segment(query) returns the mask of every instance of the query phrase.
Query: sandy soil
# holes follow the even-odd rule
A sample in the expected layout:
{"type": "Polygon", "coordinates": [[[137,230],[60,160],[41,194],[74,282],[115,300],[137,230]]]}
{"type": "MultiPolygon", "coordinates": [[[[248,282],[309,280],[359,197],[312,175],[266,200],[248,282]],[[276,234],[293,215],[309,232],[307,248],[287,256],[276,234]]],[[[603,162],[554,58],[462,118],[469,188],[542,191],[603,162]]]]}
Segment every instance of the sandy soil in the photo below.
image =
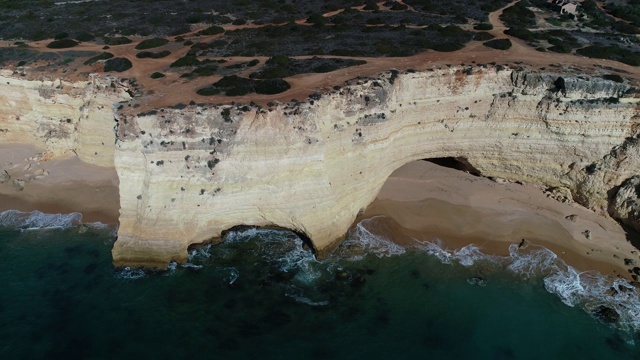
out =
{"type": "Polygon", "coordinates": [[[458,249],[469,244],[476,244],[489,254],[508,255],[509,244],[519,244],[524,238],[530,243],[544,246],[553,251],[570,265],[579,270],[597,270],[605,274],[629,277],[628,268],[633,267],[625,265],[624,259],[629,258],[640,264],[638,252],[626,239],[626,234],[619,224],[611,219],[602,217],[579,205],[562,203],[547,197],[541,189],[515,183],[498,183],[486,178],[474,176],[461,171],[443,167],[426,161],[418,161],[407,164],[395,171],[386,182],[378,196],[359,219],[383,215],[389,218],[386,226],[394,229],[394,241],[406,244],[414,243],[414,239],[420,241],[433,241],[440,238],[449,249],[458,249]],[[584,234],[587,229],[590,233],[589,238],[584,234]],[[572,215],[576,216],[573,222],[572,215]]]}
{"type": "Polygon", "coordinates": [[[90,222],[99,221],[106,224],[118,224],[119,205],[118,179],[117,174],[114,168],[104,168],[86,164],[75,157],[51,160],[42,157],[42,152],[34,147],[25,145],[11,144],[0,144],[0,172],[7,171],[11,177],[8,182],[0,185],[0,211],[11,210],[30,211],[37,210],[49,213],[64,213],[79,212],[83,214],[83,221],[90,222]],[[25,181],[22,191],[14,186],[14,181],[19,179],[25,181]]]}

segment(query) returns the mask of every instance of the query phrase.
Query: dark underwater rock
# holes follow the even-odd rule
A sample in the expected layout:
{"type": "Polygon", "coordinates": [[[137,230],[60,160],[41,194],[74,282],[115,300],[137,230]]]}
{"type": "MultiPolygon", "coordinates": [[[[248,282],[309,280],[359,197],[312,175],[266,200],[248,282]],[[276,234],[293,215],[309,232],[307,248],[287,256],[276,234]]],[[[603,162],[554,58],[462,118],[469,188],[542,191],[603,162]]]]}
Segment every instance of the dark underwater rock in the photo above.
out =
{"type": "Polygon", "coordinates": [[[614,309],[603,305],[601,305],[594,309],[592,313],[598,318],[602,321],[608,323],[614,323],[618,321],[619,321],[620,317],[619,313],[614,309]]]}

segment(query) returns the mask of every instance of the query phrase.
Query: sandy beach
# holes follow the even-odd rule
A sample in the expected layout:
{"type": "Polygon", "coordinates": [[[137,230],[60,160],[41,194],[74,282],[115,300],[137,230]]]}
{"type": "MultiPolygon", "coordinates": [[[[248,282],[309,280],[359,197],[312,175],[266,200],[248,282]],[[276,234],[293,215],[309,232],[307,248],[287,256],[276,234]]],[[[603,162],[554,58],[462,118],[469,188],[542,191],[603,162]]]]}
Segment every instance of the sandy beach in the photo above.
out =
{"type": "Polygon", "coordinates": [[[118,177],[114,168],[105,168],[87,164],[81,161],[71,153],[69,157],[61,159],[48,159],[42,151],[32,146],[20,144],[0,144],[0,173],[5,171],[12,177],[0,186],[0,211],[11,210],[30,211],[37,210],[48,213],[65,213],[78,212],[82,214],[84,222],[94,222],[98,221],[107,224],[118,224],[119,208],[118,177]],[[14,180],[24,180],[21,191],[14,184],[14,180]]]}
{"type": "Polygon", "coordinates": [[[551,250],[567,263],[579,271],[596,270],[604,274],[631,279],[628,269],[640,264],[637,250],[627,241],[627,233],[613,220],[599,215],[577,204],[564,203],[548,197],[541,189],[516,183],[498,182],[434,164],[426,161],[419,161],[407,164],[394,172],[386,182],[377,198],[357,220],[384,214],[387,218],[381,222],[389,229],[385,233],[394,234],[393,240],[407,245],[419,241],[433,241],[440,239],[448,249],[458,249],[470,244],[476,244],[487,254],[508,255],[509,244],[519,244],[524,238],[529,243],[543,246],[551,250]]]}

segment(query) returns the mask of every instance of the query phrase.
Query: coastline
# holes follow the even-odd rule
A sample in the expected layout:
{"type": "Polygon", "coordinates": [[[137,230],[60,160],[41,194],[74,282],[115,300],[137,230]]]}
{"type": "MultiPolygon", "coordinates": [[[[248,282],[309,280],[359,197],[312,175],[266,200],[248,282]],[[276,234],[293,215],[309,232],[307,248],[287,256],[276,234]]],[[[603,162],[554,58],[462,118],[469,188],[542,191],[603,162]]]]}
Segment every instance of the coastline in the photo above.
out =
{"type": "Polygon", "coordinates": [[[82,222],[99,222],[112,225],[118,225],[119,209],[118,177],[114,167],[100,167],[84,163],[71,153],[70,156],[58,159],[48,159],[43,151],[29,145],[17,144],[0,144],[0,172],[7,171],[12,178],[0,185],[0,211],[13,210],[28,212],[36,210],[54,214],[59,213],[63,214],[75,212],[82,213],[82,222]],[[25,180],[22,190],[18,190],[14,184],[16,179],[25,180]]]}
{"type": "Polygon", "coordinates": [[[640,263],[638,252],[627,240],[625,231],[613,220],[597,214],[577,204],[564,203],[547,197],[543,191],[531,186],[504,182],[498,183],[486,178],[474,176],[464,172],[444,167],[425,161],[416,161],[399,168],[386,181],[376,199],[355,222],[381,215],[388,217],[382,224],[393,231],[385,231],[396,235],[390,240],[404,245],[417,244],[416,240],[421,241],[441,241],[446,248],[459,249],[470,244],[478,245],[485,254],[505,256],[509,254],[508,248],[510,244],[519,244],[524,238],[527,243],[542,246],[552,251],[562,260],[579,271],[595,270],[605,275],[621,276],[628,280],[633,280],[628,270],[640,263]],[[564,217],[572,215],[578,215],[574,222],[564,217]],[[632,259],[632,264],[625,264],[625,259],[632,259]],[[588,239],[584,233],[587,229],[590,233],[588,239]]]}
{"type": "MultiPolygon", "coordinates": [[[[525,238],[529,244],[540,245],[552,251],[569,265],[580,271],[594,270],[606,275],[623,277],[628,280],[633,280],[628,270],[640,263],[638,252],[627,240],[625,231],[614,220],[599,215],[577,204],[562,203],[546,196],[541,189],[520,184],[494,181],[424,161],[415,161],[398,169],[388,178],[377,197],[359,217],[356,222],[381,215],[387,217],[380,223],[387,229],[379,229],[393,241],[405,245],[415,244],[419,241],[441,241],[446,248],[459,249],[470,244],[478,245],[485,254],[508,256],[510,244],[518,244],[525,238]],[[577,214],[575,222],[564,217],[577,214]],[[585,237],[584,230],[590,230],[590,240],[585,237]],[[625,264],[625,259],[633,259],[633,265],[625,264]]],[[[17,210],[26,212],[37,210],[48,213],[81,213],[84,221],[118,225],[119,211],[118,177],[114,168],[105,168],[87,164],[72,156],[60,159],[45,159],[37,148],[20,144],[1,144],[0,149],[0,165],[11,175],[11,179],[0,186],[0,211],[17,210]],[[21,192],[13,186],[13,179],[29,179],[21,192]]]]}

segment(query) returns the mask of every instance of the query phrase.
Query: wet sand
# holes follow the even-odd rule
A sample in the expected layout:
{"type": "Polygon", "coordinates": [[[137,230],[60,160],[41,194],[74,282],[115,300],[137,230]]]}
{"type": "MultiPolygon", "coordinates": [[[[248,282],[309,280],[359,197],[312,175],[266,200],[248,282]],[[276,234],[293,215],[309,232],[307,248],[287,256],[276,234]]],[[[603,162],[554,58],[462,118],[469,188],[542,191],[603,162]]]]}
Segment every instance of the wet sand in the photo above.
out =
{"type": "Polygon", "coordinates": [[[48,213],[65,213],[78,212],[82,214],[84,222],[94,222],[98,221],[107,224],[118,224],[119,208],[118,176],[114,168],[105,168],[87,164],[81,161],[76,156],[60,159],[47,159],[41,150],[31,146],[19,144],[0,144],[0,172],[6,171],[11,177],[8,181],[0,185],[0,211],[11,210],[30,211],[37,210],[48,213]],[[22,190],[18,190],[13,183],[15,179],[25,180],[22,190]]]}
{"type": "Polygon", "coordinates": [[[509,244],[519,244],[524,238],[529,243],[543,246],[551,250],[568,264],[580,271],[595,270],[608,275],[621,275],[631,280],[628,270],[636,265],[625,265],[625,258],[640,264],[638,252],[627,240],[625,231],[613,220],[599,215],[577,204],[566,204],[547,197],[541,189],[530,186],[513,183],[501,183],[424,161],[417,161],[406,165],[395,171],[386,182],[377,198],[358,219],[384,215],[389,218],[379,223],[388,228],[384,232],[393,235],[393,241],[408,244],[418,241],[432,241],[441,240],[448,249],[458,249],[470,244],[478,245],[484,253],[507,256],[509,244]],[[574,222],[566,216],[577,215],[574,222]],[[589,238],[584,234],[587,229],[590,233],[589,238]]]}

